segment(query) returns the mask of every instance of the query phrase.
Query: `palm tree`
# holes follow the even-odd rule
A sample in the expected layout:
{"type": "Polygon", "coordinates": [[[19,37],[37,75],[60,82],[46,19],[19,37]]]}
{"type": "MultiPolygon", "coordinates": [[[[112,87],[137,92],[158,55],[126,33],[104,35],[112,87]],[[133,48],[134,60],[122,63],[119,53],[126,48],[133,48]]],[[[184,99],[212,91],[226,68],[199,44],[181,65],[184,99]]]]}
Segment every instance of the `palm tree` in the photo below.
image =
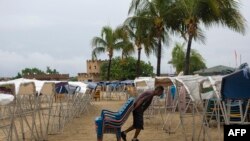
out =
{"type": "Polygon", "coordinates": [[[190,72],[193,74],[194,71],[197,71],[201,69],[205,69],[207,68],[205,62],[204,58],[202,56],[197,50],[193,49],[191,49],[190,60],[190,72]]]}
{"type": "Polygon", "coordinates": [[[129,33],[130,36],[134,42],[135,46],[137,49],[138,53],[138,57],[136,65],[136,75],[138,78],[141,74],[140,59],[141,61],[141,51],[144,46],[144,50],[147,57],[148,56],[153,52],[154,52],[155,41],[153,37],[150,33],[149,27],[151,26],[148,19],[144,17],[142,12],[138,10],[139,11],[136,11],[134,16],[130,17],[129,17],[125,20],[124,25],[129,33]]]}
{"type": "Polygon", "coordinates": [[[167,43],[168,35],[166,31],[167,31],[166,22],[167,21],[166,18],[168,14],[171,14],[170,8],[172,4],[172,0],[150,0],[152,1],[146,0],[132,0],[131,6],[129,10],[130,13],[134,11],[136,11],[135,12],[139,10],[142,11],[143,15],[149,20],[152,25],[152,26],[149,27],[151,31],[151,34],[154,34],[154,36],[157,40],[157,48],[156,52],[157,60],[157,73],[156,71],[157,76],[160,76],[161,65],[162,49],[162,45],[163,43],[167,43]]]}
{"type": "Polygon", "coordinates": [[[173,19],[172,22],[175,23],[174,30],[178,30],[184,38],[188,42],[187,46],[187,50],[185,58],[185,64],[184,73],[185,75],[189,74],[190,60],[190,56],[192,40],[199,40],[204,41],[204,36],[200,26],[203,25],[206,27],[210,27],[214,25],[220,25],[225,26],[237,32],[244,34],[245,30],[245,21],[240,12],[238,6],[239,2],[235,0],[176,0],[175,9],[176,18],[173,19]]]}
{"type": "Polygon", "coordinates": [[[128,57],[135,52],[135,50],[133,44],[130,40],[130,34],[129,32],[131,31],[127,30],[127,27],[123,25],[123,26],[118,27],[116,31],[117,35],[121,42],[120,43],[120,49],[122,50],[122,54],[121,56],[122,60],[128,57]]]}
{"type": "MultiPolygon", "coordinates": [[[[173,49],[172,52],[172,60],[168,62],[171,64],[176,68],[176,72],[179,73],[184,69],[185,53],[184,44],[179,44],[177,43],[173,49]]],[[[191,53],[190,60],[191,70],[189,71],[193,72],[202,69],[206,68],[206,66],[203,57],[198,53],[199,52],[191,48],[191,53]]]]}
{"type": "Polygon", "coordinates": [[[107,80],[109,80],[110,76],[111,61],[113,57],[113,54],[114,50],[118,50],[121,49],[122,43],[123,41],[119,38],[118,34],[120,29],[113,30],[112,28],[108,26],[104,26],[102,29],[101,33],[101,37],[94,37],[92,40],[92,47],[94,48],[92,52],[92,59],[97,58],[97,54],[102,53],[107,53],[108,55],[109,60],[108,65],[107,80]]]}
{"type": "Polygon", "coordinates": [[[184,47],[183,48],[184,44],[180,45],[181,44],[176,44],[172,51],[172,60],[168,62],[171,64],[175,67],[176,71],[177,74],[181,72],[183,69],[185,56],[184,47]]]}

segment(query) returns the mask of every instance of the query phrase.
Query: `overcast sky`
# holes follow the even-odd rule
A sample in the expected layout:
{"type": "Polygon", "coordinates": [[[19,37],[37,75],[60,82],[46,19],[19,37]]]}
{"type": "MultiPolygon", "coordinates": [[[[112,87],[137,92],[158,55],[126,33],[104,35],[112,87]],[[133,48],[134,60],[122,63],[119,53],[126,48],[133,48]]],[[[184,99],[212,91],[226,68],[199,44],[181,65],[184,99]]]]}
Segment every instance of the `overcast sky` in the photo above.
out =
{"type": "MultiPolygon", "coordinates": [[[[43,0],[0,0],[0,57],[1,61],[0,68],[0,77],[10,77],[14,76],[24,68],[36,67],[45,71],[48,65],[53,69],[57,69],[60,73],[68,73],[72,76],[76,76],[80,72],[86,72],[86,60],[91,58],[91,39],[95,36],[100,36],[101,27],[108,25],[114,28],[122,23],[126,19],[128,10],[131,0],[43,0]]],[[[247,62],[250,66],[250,32],[249,28],[250,16],[250,12],[246,9],[250,8],[250,0],[241,0],[241,10],[243,15],[247,21],[247,31],[245,37],[224,27],[218,26],[205,30],[206,40],[206,45],[194,43],[192,47],[200,52],[205,59],[208,67],[219,65],[224,65],[234,67],[236,66],[235,55],[235,50],[238,57],[238,66],[241,55],[241,62],[247,62]]],[[[172,67],[167,62],[171,59],[170,54],[176,41],[182,43],[183,39],[172,38],[169,47],[165,47],[162,60],[162,73],[168,73],[173,71],[172,67]]],[[[143,56],[143,61],[150,61],[156,69],[156,56],[147,57],[143,56]]],[[[100,56],[100,59],[107,59],[105,54],[100,56]]]]}

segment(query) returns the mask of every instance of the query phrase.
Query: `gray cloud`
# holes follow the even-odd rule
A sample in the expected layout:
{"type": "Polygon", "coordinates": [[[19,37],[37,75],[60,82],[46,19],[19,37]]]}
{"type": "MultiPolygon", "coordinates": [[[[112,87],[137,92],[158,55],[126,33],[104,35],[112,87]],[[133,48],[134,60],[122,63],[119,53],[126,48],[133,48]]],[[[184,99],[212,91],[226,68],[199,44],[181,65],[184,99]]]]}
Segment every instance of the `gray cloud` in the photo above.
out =
{"type": "Polygon", "coordinates": [[[41,69],[42,70],[46,71],[47,66],[48,66],[53,69],[57,69],[59,72],[64,73],[68,73],[70,72],[75,75],[79,72],[85,68],[86,64],[84,60],[88,59],[88,58],[76,56],[68,57],[63,58],[59,59],[55,57],[48,54],[46,54],[35,52],[24,55],[19,54],[18,52],[8,52],[0,50],[0,54],[1,58],[5,58],[6,59],[2,59],[3,64],[2,62],[0,74],[2,76],[14,76],[23,69],[27,67],[27,68],[31,68],[36,67],[41,69]]]}

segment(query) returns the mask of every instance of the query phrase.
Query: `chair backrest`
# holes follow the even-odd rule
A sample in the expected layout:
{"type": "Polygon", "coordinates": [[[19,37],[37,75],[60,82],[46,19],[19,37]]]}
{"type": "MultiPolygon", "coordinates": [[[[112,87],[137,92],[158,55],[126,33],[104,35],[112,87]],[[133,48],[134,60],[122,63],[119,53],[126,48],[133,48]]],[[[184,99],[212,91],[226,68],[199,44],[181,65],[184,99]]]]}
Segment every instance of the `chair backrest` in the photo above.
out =
{"type": "Polygon", "coordinates": [[[135,98],[131,97],[126,101],[128,102],[124,103],[122,107],[118,110],[117,115],[117,119],[120,119],[125,115],[129,108],[133,107],[134,99],[135,98]]]}
{"type": "Polygon", "coordinates": [[[133,111],[134,107],[134,100],[132,97],[131,100],[128,105],[122,113],[121,120],[120,118],[121,121],[120,126],[121,126],[125,123],[129,116],[132,111],[133,111]]]}
{"type": "Polygon", "coordinates": [[[106,126],[116,127],[117,128],[121,128],[121,127],[125,122],[128,118],[133,109],[134,105],[133,107],[134,102],[134,98],[131,97],[122,107],[118,113],[120,113],[120,114],[115,116],[118,117],[114,120],[106,121],[104,121],[106,126]]]}
{"type": "Polygon", "coordinates": [[[236,72],[226,76],[222,78],[221,95],[223,100],[228,99],[249,99],[250,97],[250,73],[248,72],[244,72],[244,70],[240,70],[236,72]]]}
{"type": "Polygon", "coordinates": [[[21,83],[19,87],[18,95],[35,95],[36,93],[35,83],[33,82],[29,82],[25,83],[21,83]]]}
{"type": "Polygon", "coordinates": [[[55,95],[55,83],[51,82],[45,82],[42,87],[41,90],[40,94],[45,95],[55,95]]]}

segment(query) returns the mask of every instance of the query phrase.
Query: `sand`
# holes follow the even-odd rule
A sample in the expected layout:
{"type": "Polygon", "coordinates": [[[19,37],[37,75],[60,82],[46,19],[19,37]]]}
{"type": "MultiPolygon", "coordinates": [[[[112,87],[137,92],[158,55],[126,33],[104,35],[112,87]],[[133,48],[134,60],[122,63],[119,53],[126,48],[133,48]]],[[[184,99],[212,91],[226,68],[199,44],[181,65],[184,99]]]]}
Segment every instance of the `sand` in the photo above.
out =
{"type": "MultiPolygon", "coordinates": [[[[198,139],[199,132],[201,128],[201,119],[198,115],[195,119],[196,123],[194,126],[192,123],[192,119],[189,115],[184,118],[184,128],[178,124],[180,120],[179,113],[174,113],[170,114],[171,126],[169,121],[167,128],[171,128],[172,130],[177,127],[178,127],[175,133],[169,133],[163,130],[164,120],[168,114],[163,111],[155,111],[155,116],[148,118],[144,118],[144,129],[139,136],[140,141],[178,141],[185,140],[185,132],[188,140],[192,140],[192,135],[193,127],[195,127],[195,136],[194,140],[202,140],[203,138],[202,136],[198,139]]],[[[95,125],[94,121],[95,117],[99,116],[101,109],[107,109],[117,111],[120,107],[125,101],[123,100],[111,100],[109,101],[103,100],[94,102],[89,109],[89,113],[85,113],[78,118],[75,118],[71,123],[66,125],[63,133],[58,134],[54,135],[49,135],[48,141],[97,141],[96,136],[95,125]]],[[[216,127],[205,128],[208,129],[208,136],[214,141],[219,139],[219,133],[221,136],[221,140],[223,140],[222,136],[224,131],[219,132],[216,127]]],[[[104,134],[103,141],[116,141],[116,136],[113,134],[104,134]]],[[[132,113],[129,118],[123,126],[122,129],[123,130],[130,126],[132,123],[132,113]]],[[[127,140],[129,141],[133,138],[134,131],[131,131],[127,136],[127,140]]],[[[200,133],[204,133],[204,129],[203,131],[200,133]]],[[[205,139],[208,140],[207,136],[205,139]]]]}

